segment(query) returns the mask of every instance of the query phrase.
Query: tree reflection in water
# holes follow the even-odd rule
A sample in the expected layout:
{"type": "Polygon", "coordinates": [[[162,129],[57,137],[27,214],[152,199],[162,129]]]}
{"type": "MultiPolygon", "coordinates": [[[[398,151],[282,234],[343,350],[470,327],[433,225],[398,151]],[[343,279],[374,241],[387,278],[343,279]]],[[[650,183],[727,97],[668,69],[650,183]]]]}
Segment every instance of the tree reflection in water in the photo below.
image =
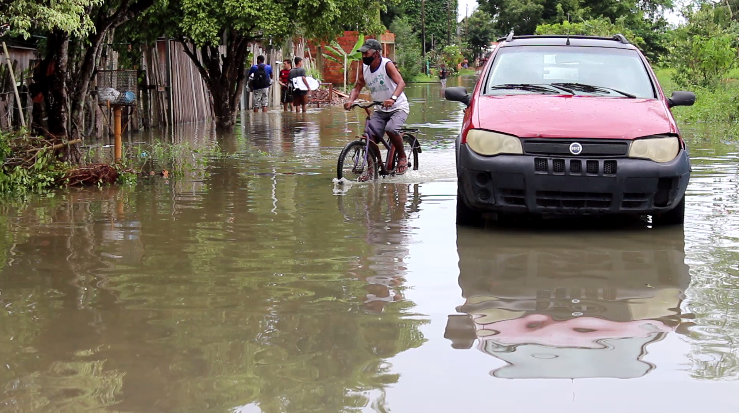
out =
{"type": "MultiPolygon", "coordinates": [[[[343,220],[336,210],[336,196],[325,190],[324,178],[280,175],[266,179],[243,174],[229,159],[215,163],[203,182],[158,182],[134,188],[75,191],[51,203],[45,200],[18,208],[4,207],[2,216],[13,217],[4,223],[3,247],[9,252],[0,275],[0,358],[7,367],[0,369],[0,410],[13,412],[146,411],[227,411],[251,405],[264,412],[344,412],[372,405],[384,410],[384,387],[399,380],[387,359],[424,341],[418,327],[424,321],[403,316],[413,304],[401,300],[407,222],[393,204],[404,196],[401,188],[386,187],[381,200],[397,199],[380,210],[370,210],[369,221],[343,220]],[[397,293],[392,303],[367,297],[384,298],[391,289],[397,293]]],[[[358,203],[365,193],[356,190],[358,203]]]]}

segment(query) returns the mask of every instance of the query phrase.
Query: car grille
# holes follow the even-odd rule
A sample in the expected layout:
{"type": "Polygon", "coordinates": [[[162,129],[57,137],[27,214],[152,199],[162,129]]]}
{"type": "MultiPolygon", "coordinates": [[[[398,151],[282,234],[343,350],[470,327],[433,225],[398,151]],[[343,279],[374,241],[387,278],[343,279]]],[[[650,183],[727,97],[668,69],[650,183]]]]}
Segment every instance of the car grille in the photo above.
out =
{"type": "Polygon", "coordinates": [[[534,168],[537,173],[544,173],[558,175],[582,175],[584,170],[585,174],[590,175],[598,175],[611,176],[617,173],[617,160],[592,160],[570,159],[566,159],[534,158],[534,168]],[[569,170],[567,167],[569,164],[569,170]]]}
{"type": "Polygon", "coordinates": [[[612,194],[608,193],[574,192],[550,191],[536,191],[536,200],[537,206],[544,208],[567,209],[585,208],[586,209],[606,209],[610,208],[612,198],[612,194]]]}
{"type": "Polygon", "coordinates": [[[627,157],[629,146],[628,142],[608,140],[591,140],[587,141],[577,140],[526,139],[522,141],[524,153],[534,155],[550,155],[554,156],[561,155],[571,156],[573,155],[570,151],[570,145],[575,142],[581,143],[583,151],[576,156],[591,157],[627,157]]]}

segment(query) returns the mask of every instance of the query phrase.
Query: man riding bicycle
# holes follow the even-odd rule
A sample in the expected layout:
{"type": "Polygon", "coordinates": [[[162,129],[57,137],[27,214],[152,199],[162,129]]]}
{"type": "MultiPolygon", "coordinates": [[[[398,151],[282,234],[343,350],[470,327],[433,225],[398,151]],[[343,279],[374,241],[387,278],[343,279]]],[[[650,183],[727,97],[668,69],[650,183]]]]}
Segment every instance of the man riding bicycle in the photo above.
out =
{"type": "Polygon", "coordinates": [[[369,127],[376,136],[381,137],[385,132],[389,136],[398,156],[398,164],[395,171],[396,174],[404,174],[408,168],[407,155],[403,148],[403,141],[399,131],[409,114],[409,105],[407,97],[404,93],[405,83],[401,75],[390,59],[381,56],[382,47],[379,41],[372,39],[368,39],[359,50],[362,54],[363,69],[359,73],[359,78],[349,97],[349,101],[344,105],[345,109],[349,110],[363,88],[367,86],[371,93],[372,101],[383,101],[382,107],[375,110],[369,121],[369,127]]]}

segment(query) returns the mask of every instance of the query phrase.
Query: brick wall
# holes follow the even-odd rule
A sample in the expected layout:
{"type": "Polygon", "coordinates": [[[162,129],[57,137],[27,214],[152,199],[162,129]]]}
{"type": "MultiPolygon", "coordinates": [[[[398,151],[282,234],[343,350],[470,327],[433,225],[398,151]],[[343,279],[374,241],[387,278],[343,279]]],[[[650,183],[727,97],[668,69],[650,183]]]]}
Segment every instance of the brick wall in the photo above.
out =
{"type": "MultiPolygon", "coordinates": [[[[341,64],[328,59],[324,56],[322,59],[323,67],[322,73],[324,82],[330,82],[338,85],[343,84],[343,63],[341,64]]],[[[336,40],[345,52],[350,52],[352,48],[356,43],[359,37],[359,33],[355,31],[345,31],[343,36],[337,38],[336,40]]],[[[380,36],[380,40],[383,45],[383,55],[392,59],[394,58],[394,45],[395,37],[394,33],[386,32],[380,36]]],[[[354,84],[357,75],[357,71],[362,62],[356,61],[351,63],[350,67],[347,71],[347,85],[354,84]]],[[[312,56],[318,56],[318,47],[321,47],[322,52],[327,52],[325,46],[328,44],[324,42],[318,43],[319,42],[308,41],[306,45],[310,50],[312,56]]],[[[373,36],[367,36],[364,38],[376,38],[373,36]]]]}

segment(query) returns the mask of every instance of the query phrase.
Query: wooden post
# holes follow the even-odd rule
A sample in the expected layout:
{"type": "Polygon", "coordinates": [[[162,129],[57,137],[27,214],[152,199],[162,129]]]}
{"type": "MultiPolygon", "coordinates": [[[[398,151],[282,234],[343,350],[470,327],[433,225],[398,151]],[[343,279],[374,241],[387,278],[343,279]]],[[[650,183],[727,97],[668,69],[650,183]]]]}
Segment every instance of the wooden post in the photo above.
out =
{"type": "Polygon", "coordinates": [[[9,54],[5,42],[2,42],[3,49],[6,59],[7,66],[10,73],[12,83],[17,104],[18,104],[21,123],[22,127],[26,128],[25,117],[24,119],[23,107],[20,98],[15,79],[14,70],[11,63],[9,54]]]}
{"type": "Polygon", "coordinates": [[[114,122],[114,136],[115,142],[114,146],[115,154],[115,163],[120,162],[122,157],[122,141],[121,137],[122,133],[121,129],[122,108],[120,105],[113,106],[114,122]]]}

